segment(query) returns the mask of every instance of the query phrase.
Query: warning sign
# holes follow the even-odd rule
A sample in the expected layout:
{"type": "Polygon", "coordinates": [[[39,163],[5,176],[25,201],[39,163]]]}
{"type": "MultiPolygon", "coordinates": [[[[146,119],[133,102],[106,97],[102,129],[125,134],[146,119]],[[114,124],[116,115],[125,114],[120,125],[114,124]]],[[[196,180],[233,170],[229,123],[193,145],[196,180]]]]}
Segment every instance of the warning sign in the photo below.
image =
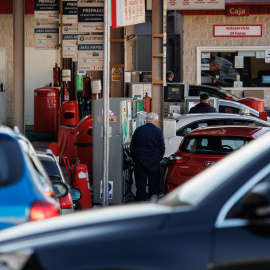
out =
{"type": "Polygon", "coordinates": [[[112,69],[112,81],[119,81],[123,79],[123,68],[119,67],[115,67],[113,68],[112,69]]]}

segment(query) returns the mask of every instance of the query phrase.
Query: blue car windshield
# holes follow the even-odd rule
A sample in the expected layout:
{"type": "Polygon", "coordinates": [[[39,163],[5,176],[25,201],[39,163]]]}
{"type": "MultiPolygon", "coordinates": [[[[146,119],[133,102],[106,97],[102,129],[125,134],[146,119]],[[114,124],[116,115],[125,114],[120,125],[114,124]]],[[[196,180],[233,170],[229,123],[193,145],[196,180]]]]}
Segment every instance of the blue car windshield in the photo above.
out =
{"type": "Polygon", "coordinates": [[[20,180],[22,178],[24,170],[22,154],[19,145],[15,140],[10,137],[5,135],[1,135],[0,138],[0,187],[8,186],[14,184],[20,180]]]}

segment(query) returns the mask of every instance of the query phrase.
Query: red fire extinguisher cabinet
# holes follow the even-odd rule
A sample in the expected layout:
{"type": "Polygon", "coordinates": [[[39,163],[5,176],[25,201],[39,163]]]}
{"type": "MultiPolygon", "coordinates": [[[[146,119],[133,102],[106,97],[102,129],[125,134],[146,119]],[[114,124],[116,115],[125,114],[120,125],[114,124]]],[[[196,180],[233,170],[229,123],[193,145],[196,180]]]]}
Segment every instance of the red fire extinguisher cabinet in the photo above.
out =
{"type": "Polygon", "coordinates": [[[264,100],[262,99],[251,97],[245,97],[247,98],[242,98],[236,101],[238,102],[246,105],[260,112],[263,112],[264,110],[264,100]]]}
{"type": "Polygon", "coordinates": [[[86,117],[82,118],[77,126],[76,131],[76,136],[75,143],[76,147],[77,157],[80,162],[80,163],[88,165],[87,166],[90,177],[92,175],[93,167],[92,163],[93,153],[93,144],[92,146],[93,140],[93,116],[84,116],[86,117]]]}
{"type": "Polygon", "coordinates": [[[58,122],[59,126],[71,126],[69,127],[75,126],[78,124],[79,120],[79,109],[78,102],[76,101],[67,101],[63,103],[59,109],[58,114],[58,122]]]}
{"type": "Polygon", "coordinates": [[[34,90],[34,133],[52,133],[57,136],[58,117],[59,103],[59,91],[57,88],[47,87],[43,87],[34,90]]]}

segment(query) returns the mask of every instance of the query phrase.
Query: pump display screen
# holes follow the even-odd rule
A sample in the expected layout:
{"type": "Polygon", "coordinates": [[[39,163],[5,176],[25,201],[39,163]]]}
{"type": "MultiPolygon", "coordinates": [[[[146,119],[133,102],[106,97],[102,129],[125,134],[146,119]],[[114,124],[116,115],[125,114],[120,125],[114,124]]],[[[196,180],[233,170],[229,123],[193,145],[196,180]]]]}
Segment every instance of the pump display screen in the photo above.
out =
{"type": "Polygon", "coordinates": [[[270,84],[270,75],[262,75],[262,84],[270,84]]]}
{"type": "Polygon", "coordinates": [[[184,99],[184,85],[167,85],[167,86],[164,91],[164,93],[165,101],[170,102],[170,101],[177,102],[182,102],[184,99]]]}

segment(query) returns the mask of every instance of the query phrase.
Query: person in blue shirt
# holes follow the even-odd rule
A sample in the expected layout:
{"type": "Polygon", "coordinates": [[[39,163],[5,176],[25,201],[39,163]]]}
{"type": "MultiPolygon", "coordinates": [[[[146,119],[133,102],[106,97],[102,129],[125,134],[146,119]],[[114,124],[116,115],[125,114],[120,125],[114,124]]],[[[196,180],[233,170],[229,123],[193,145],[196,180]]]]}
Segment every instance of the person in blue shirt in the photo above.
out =
{"type": "Polygon", "coordinates": [[[136,194],[136,201],[145,201],[149,199],[154,195],[159,195],[160,175],[160,162],[162,161],[165,150],[165,146],[163,133],[160,128],[157,127],[158,115],[152,112],[146,116],[146,124],[141,126],[136,129],[132,137],[130,148],[130,153],[132,158],[135,163],[134,170],[136,186],[137,189],[136,194]],[[148,196],[146,192],[147,183],[148,178],[148,196]]]}

